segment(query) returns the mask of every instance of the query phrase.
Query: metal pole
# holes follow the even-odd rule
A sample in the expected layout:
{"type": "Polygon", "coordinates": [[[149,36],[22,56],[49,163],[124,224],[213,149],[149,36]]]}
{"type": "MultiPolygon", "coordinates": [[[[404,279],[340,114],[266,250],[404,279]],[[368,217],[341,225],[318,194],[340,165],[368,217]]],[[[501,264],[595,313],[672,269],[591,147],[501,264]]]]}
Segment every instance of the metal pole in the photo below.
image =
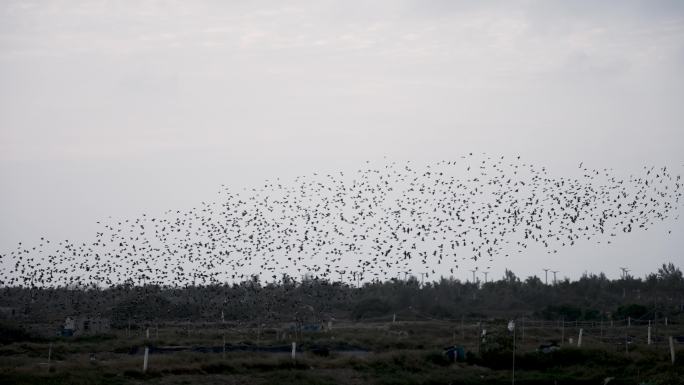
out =
{"type": "Polygon", "coordinates": [[[512,385],[516,384],[515,383],[515,359],[516,341],[515,324],[514,322],[513,329],[513,348],[512,367],[512,385]]]}
{"type": "Polygon", "coordinates": [[[523,316],[521,322],[522,331],[521,342],[524,343],[525,335],[525,321],[524,323],[525,318],[523,316]]]}
{"type": "Polygon", "coordinates": [[[565,317],[562,317],[561,322],[561,328],[562,336],[561,343],[564,344],[565,342],[564,325],[565,325],[564,318],[565,317]]]}
{"type": "Polygon", "coordinates": [[[628,350],[628,339],[627,330],[625,333],[625,352],[627,355],[629,351],[628,350]]]}

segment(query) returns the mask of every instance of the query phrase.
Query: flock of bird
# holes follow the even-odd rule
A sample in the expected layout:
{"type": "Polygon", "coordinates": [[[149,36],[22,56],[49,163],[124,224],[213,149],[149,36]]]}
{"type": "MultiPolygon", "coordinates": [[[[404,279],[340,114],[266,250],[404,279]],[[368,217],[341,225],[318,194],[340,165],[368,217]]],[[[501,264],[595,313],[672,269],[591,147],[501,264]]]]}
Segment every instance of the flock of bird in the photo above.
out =
{"type": "Polygon", "coordinates": [[[87,242],[53,241],[42,238],[34,245],[19,244],[16,249],[0,255],[0,286],[57,287],[109,286],[118,284],[180,286],[236,282],[257,276],[266,281],[277,281],[283,274],[349,282],[379,280],[419,273],[428,278],[469,266],[488,268],[499,258],[526,251],[533,243],[551,253],[580,241],[607,242],[619,234],[647,228],[656,222],[676,215],[682,191],[680,176],[672,175],[666,167],[644,167],[639,174],[620,179],[612,170],[587,168],[580,163],[576,177],[551,177],[546,168],[523,162],[518,156],[510,158],[468,154],[454,160],[416,166],[411,163],[388,162],[374,167],[369,161],[359,170],[298,177],[289,181],[273,180],[251,189],[237,192],[224,185],[216,202],[203,202],[190,210],[171,210],[159,215],[98,222],[96,236],[87,242]]]}

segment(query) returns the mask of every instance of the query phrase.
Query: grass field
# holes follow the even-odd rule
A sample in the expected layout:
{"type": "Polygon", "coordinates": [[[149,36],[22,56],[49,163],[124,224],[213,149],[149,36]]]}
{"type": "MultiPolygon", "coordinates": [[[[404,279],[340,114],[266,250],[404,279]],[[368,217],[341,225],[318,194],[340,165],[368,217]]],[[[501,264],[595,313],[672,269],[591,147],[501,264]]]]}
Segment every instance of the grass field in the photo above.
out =
{"type": "MultiPolygon", "coordinates": [[[[0,346],[0,384],[350,384],[510,384],[512,380],[513,337],[506,329],[506,322],[502,320],[483,324],[435,321],[336,323],[331,330],[299,333],[274,325],[256,328],[224,324],[174,324],[150,325],[150,339],[146,339],[147,328],[115,329],[109,334],[96,336],[46,339],[27,338],[0,346]],[[444,353],[444,347],[462,345],[468,353],[463,361],[451,362],[444,353]],[[142,373],[144,346],[150,346],[148,371],[142,373]],[[297,341],[296,359],[291,359],[290,346],[297,341]],[[482,329],[488,330],[485,340],[479,338],[482,329]]],[[[654,332],[652,345],[646,344],[646,328],[640,325],[629,328],[598,324],[558,327],[551,324],[537,325],[530,321],[524,329],[520,324],[516,330],[516,384],[602,384],[611,377],[610,384],[684,384],[683,345],[675,345],[679,359],[672,365],[666,336],[684,334],[676,324],[654,332]],[[562,336],[566,339],[559,350],[549,353],[537,352],[539,344],[555,340],[560,342],[562,336]],[[584,326],[582,347],[575,346],[580,326],[584,326]],[[572,345],[568,343],[568,338],[575,338],[572,345]]]]}

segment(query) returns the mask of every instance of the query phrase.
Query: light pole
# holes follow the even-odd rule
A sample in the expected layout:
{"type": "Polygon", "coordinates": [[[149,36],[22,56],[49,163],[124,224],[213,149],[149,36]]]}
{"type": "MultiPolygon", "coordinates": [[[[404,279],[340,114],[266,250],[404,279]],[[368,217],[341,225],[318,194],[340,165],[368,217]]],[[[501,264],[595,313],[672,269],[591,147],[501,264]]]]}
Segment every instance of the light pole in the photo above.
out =
{"type": "Polygon", "coordinates": [[[508,322],[508,330],[513,332],[513,344],[512,365],[512,385],[516,384],[515,383],[515,361],[516,339],[516,333],[515,329],[516,329],[515,321],[514,319],[508,322]]]}
{"type": "Polygon", "coordinates": [[[556,278],[556,274],[560,271],[550,271],[553,273],[554,277],[554,284],[555,286],[557,282],[556,278]]]}
{"type": "Polygon", "coordinates": [[[542,269],[545,271],[545,284],[548,285],[548,273],[550,269],[546,268],[542,269]]]}
{"type": "Polygon", "coordinates": [[[623,280],[627,278],[628,276],[629,269],[625,267],[620,267],[620,268],[622,271],[622,278],[623,280]]]}

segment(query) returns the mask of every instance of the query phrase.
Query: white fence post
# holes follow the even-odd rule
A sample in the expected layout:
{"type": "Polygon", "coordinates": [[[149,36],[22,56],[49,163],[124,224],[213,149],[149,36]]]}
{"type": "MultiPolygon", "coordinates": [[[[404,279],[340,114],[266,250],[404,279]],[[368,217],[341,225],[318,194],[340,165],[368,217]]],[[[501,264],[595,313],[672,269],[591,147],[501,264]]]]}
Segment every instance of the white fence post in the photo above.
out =
{"type": "Polygon", "coordinates": [[[582,343],[583,329],[584,328],[580,328],[579,333],[577,345],[578,348],[581,347],[582,343]]]}
{"type": "Polygon", "coordinates": [[[296,358],[296,342],[292,342],[292,347],[291,356],[292,360],[295,360],[296,358]]]}
{"type": "Polygon", "coordinates": [[[149,347],[145,347],[144,356],[143,369],[143,373],[146,373],[148,367],[148,363],[149,347]]]}

